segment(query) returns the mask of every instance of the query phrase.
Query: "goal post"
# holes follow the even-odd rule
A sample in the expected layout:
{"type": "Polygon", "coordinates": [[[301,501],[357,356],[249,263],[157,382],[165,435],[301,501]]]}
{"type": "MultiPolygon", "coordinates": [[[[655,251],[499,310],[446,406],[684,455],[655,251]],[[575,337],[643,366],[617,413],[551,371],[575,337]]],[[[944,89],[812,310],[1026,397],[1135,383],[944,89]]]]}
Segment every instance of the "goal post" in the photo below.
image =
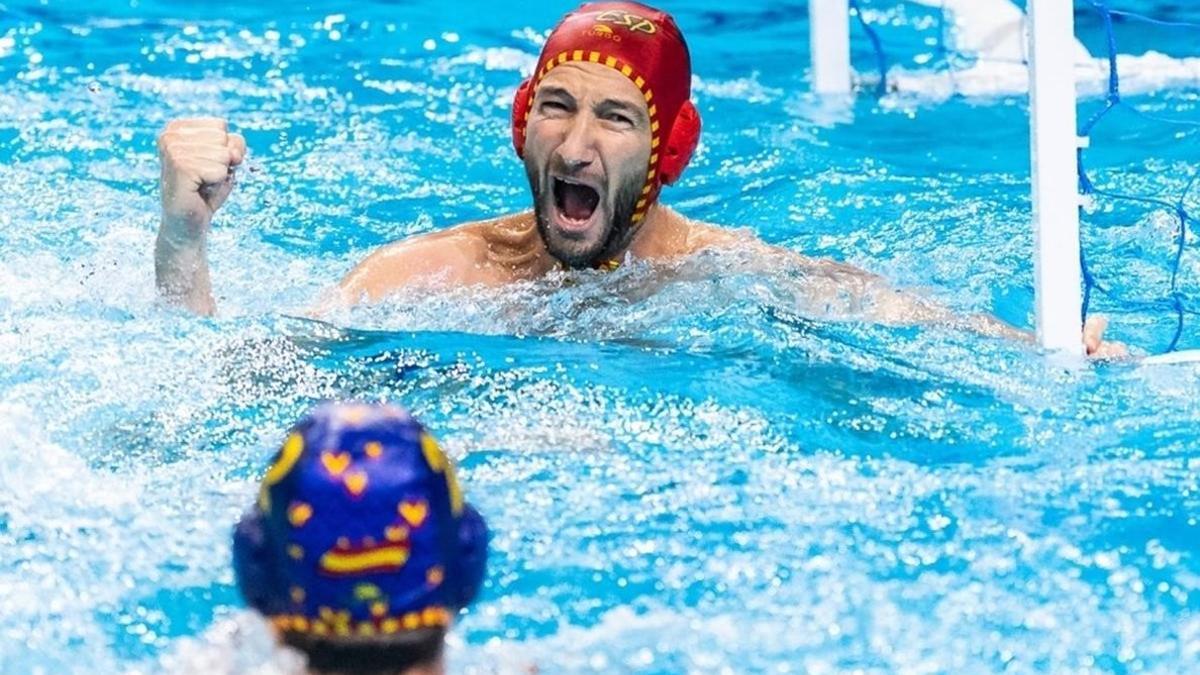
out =
{"type": "MultiPolygon", "coordinates": [[[[1082,354],[1082,268],[1080,257],[1079,183],[1075,67],[1080,47],[1074,31],[1074,8],[1072,0],[1026,0],[1027,59],[1029,86],[1029,107],[1036,332],[1039,345],[1048,351],[1082,354]]],[[[820,95],[851,94],[850,39],[850,0],[809,0],[812,89],[820,95]]],[[[963,7],[980,9],[976,4],[963,7]]]]}
{"type": "Polygon", "coordinates": [[[810,47],[812,68],[813,88],[816,93],[831,95],[851,93],[850,34],[849,0],[810,0],[809,7],[810,29],[810,47]]]}
{"type": "Polygon", "coordinates": [[[1077,136],[1074,17],[1072,0],[1027,0],[1030,140],[1034,242],[1035,308],[1038,343],[1046,350],[1082,354],[1081,332],[1082,282],[1079,212],[1080,203],[1077,155],[1080,140],[1077,136]]]}

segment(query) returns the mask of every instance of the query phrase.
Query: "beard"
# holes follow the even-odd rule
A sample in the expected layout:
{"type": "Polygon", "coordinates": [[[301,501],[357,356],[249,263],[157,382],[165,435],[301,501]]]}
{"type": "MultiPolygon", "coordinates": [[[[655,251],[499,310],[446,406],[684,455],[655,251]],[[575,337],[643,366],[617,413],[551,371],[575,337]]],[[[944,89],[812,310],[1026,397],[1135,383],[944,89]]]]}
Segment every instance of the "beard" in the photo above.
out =
{"type": "Polygon", "coordinates": [[[575,269],[593,268],[620,255],[631,243],[637,229],[632,220],[643,185],[642,173],[623,177],[609,200],[599,204],[595,208],[602,210],[599,236],[587,241],[566,240],[556,235],[549,212],[555,198],[548,166],[546,171],[539,171],[527,157],[525,165],[534,204],[534,212],[539,234],[549,253],[565,266],[575,269]]]}

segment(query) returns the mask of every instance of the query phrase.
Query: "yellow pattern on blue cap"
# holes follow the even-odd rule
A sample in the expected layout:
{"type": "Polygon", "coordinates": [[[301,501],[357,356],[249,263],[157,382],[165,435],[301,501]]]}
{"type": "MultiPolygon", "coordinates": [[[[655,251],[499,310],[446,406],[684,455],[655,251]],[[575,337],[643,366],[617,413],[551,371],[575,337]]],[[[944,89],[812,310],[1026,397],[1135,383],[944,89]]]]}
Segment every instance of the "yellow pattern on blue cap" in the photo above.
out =
{"type": "Polygon", "coordinates": [[[284,479],[295,466],[303,451],[304,447],[303,437],[298,433],[292,433],[287,438],[280,452],[279,458],[267,471],[263,479],[259,494],[258,503],[259,508],[265,513],[269,513],[271,506],[270,502],[269,489],[284,479]]]}
{"type": "Polygon", "coordinates": [[[463,508],[463,498],[461,490],[458,484],[453,466],[449,462],[436,440],[429,433],[423,433],[421,437],[421,447],[427,462],[432,470],[437,473],[444,473],[450,498],[452,514],[456,516],[461,515],[463,508]]]}

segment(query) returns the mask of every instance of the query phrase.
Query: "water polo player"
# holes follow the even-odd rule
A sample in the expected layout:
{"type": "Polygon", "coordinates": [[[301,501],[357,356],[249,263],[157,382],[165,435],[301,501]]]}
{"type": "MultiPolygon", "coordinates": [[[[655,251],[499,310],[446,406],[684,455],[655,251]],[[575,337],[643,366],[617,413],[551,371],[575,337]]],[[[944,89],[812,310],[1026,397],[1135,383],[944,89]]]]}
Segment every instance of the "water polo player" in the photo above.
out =
{"type": "MultiPolygon", "coordinates": [[[[681,178],[698,143],[702,121],[691,99],[691,62],[686,42],[670,14],[633,2],[602,2],[585,5],[565,16],[547,39],[532,76],[517,87],[512,107],[511,129],[516,153],[523,159],[533,201],[530,211],[444,229],[387,245],[370,255],[344,278],[325,306],[345,305],[381,299],[402,288],[421,283],[497,285],[534,278],[560,268],[612,268],[629,258],[659,260],[688,255],[709,247],[744,247],[763,253],[764,265],[799,268],[839,298],[849,297],[865,319],[902,323],[958,323],[989,334],[1029,340],[1031,336],[987,315],[965,319],[926,299],[891,289],[881,278],[849,265],[816,260],[764,244],[749,234],[689,220],[659,202],[662,188],[681,178]]],[[[242,161],[246,150],[242,137],[229,133],[223,119],[187,119],[172,121],[159,138],[162,173],[163,214],[156,247],[157,284],[164,297],[202,313],[214,312],[205,242],[210,220],[232,189],[233,168],[242,161]]],[[[1104,322],[1096,319],[1083,329],[1089,354],[1118,355],[1124,348],[1101,342],[1104,322]]]]}
{"type": "Polygon", "coordinates": [[[453,466],[432,437],[405,411],[389,405],[329,404],[317,408],[293,427],[263,479],[256,504],[237,526],[234,536],[234,561],[238,586],[248,605],[269,619],[280,641],[306,654],[310,673],[398,674],[424,675],[444,672],[444,637],[455,616],[475,598],[484,577],[488,533],[482,517],[463,499],[453,466]]]}

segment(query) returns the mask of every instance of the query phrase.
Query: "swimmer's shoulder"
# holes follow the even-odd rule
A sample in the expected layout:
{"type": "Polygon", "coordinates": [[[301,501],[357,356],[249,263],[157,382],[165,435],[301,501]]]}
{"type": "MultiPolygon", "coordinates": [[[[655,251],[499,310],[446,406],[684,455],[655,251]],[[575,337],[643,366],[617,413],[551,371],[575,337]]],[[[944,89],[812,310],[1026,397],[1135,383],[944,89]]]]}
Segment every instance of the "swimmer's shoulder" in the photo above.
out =
{"type": "Polygon", "coordinates": [[[686,223],[685,229],[686,235],[683,253],[692,254],[708,249],[755,249],[768,246],[749,228],[737,228],[722,226],[690,219],[684,219],[686,223]]]}
{"type": "Polygon", "coordinates": [[[763,257],[764,261],[774,259],[779,263],[804,272],[848,282],[867,283],[878,281],[878,276],[854,265],[825,258],[815,258],[793,250],[769,244],[760,239],[750,228],[732,228],[696,221],[688,221],[687,253],[696,253],[706,249],[742,250],[763,257]]]}
{"type": "Polygon", "coordinates": [[[734,229],[697,221],[689,221],[686,249],[686,253],[694,253],[711,248],[723,249],[749,245],[759,242],[758,238],[748,229],[734,229]]]}
{"type": "Polygon", "coordinates": [[[475,256],[475,238],[459,226],[415,236],[381,246],[373,251],[345,276],[341,286],[356,297],[365,295],[367,300],[376,300],[400,288],[417,281],[459,281],[464,269],[472,266],[475,256]]]}
{"type": "Polygon", "coordinates": [[[513,280],[511,270],[502,264],[537,256],[529,254],[540,243],[531,212],[466,223],[396,241],[377,248],[347,274],[339,285],[339,298],[342,304],[376,301],[404,288],[416,285],[498,285],[513,280]]]}

